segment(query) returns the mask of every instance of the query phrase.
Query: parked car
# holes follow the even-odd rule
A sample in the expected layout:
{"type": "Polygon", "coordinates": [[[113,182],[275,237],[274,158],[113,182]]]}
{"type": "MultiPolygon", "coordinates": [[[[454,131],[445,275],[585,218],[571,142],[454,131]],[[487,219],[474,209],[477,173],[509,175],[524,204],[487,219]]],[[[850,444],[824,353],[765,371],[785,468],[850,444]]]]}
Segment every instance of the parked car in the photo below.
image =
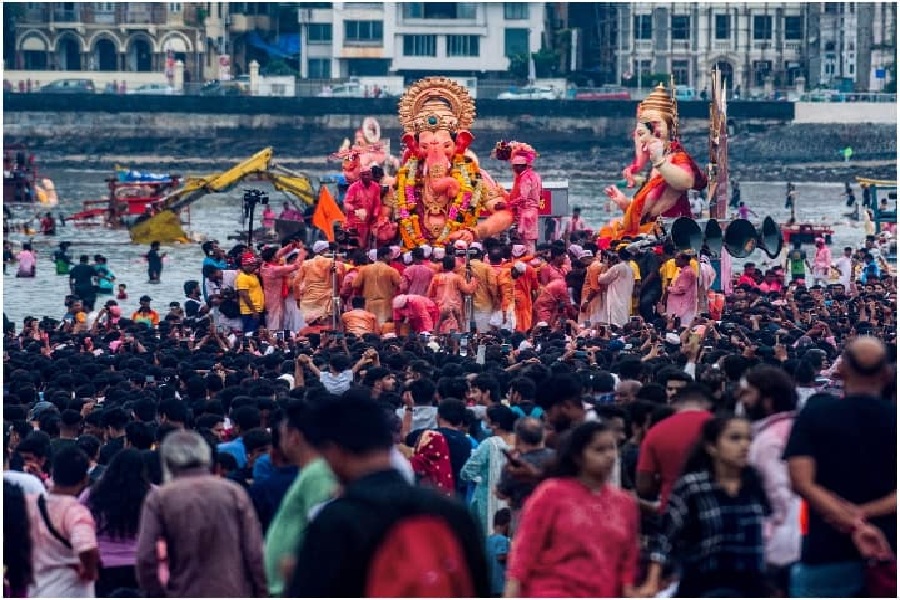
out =
{"type": "Polygon", "coordinates": [[[502,93],[498,95],[498,99],[505,100],[552,100],[560,98],[562,96],[561,92],[551,87],[526,86],[522,88],[502,93]]]}
{"type": "Polygon", "coordinates": [[[357,83],[350,83],[346,84],[341,84],[333,86],[325,86],[319,94],[317,94],[318,97],[359,98],[365,97],[365,90],[361,84],[357,83]]]}
{"type": "Polygon", "coordinates": [[[582,100],[631,100],[630,92],[624,87],[612,85],[607,85],[596,88],[589,88],[582,91],[580,90],[576,92],[575,99],[582,100]]]}
{"type": "Polygon", "coordinates": [[[199,94],[205,96],[233,96],[244,95],[245,93],[241,83],[233,80],[222,81],[218,80],[210,80],[200,89],[199,94]]]}
{"type": "Polygon", "coordinates": [[[172,95],[176,93],[175,87],[164,84],[152,83],[138,86],[138,87],[127,90],[126,94],[143,95],[172,95]]]}
{"type": "Polygon", "coordinates": [[[93,81],[89,79],[77,78],[61,79],[52,82],[39,88],[39,93],[69,94],[88,93],[95,93],[95,89],[93,81]]]}
{"type": "Polygon", "coordinates": [[[691,101],[697,99],[697,95],[695,89],[692,87],[684,85],[677,85],[675,88],[675,96],[677,101],[691,101]]]}

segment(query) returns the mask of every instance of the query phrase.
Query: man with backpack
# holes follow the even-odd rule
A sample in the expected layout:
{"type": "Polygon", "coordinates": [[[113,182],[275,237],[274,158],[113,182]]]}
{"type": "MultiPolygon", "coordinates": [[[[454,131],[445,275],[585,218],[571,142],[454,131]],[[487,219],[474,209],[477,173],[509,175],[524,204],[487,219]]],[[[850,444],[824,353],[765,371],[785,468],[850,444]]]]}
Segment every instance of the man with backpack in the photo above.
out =
{"type": "Polygon", "coordinates": [[[285,597],[487,597],[491,593],[482,535],[477,524],[462,505],[431,490],[411,486],[391,465],[392,433],[387,412],[372,400],[349,396],[314,406],[311,418],[310,441],[321,453],[342,486],[342,496],[326,505],[310,524],[303,544],[298,553],[293,579],[286,592],[285,597]]]}

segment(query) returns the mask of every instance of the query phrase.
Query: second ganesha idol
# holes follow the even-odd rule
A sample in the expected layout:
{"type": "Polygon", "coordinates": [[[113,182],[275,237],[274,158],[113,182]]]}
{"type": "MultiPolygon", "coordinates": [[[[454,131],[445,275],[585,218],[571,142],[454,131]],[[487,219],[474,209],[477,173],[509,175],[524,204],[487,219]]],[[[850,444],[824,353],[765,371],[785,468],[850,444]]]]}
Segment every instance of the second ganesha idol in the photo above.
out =
{"type": "Polygon", "coordinates": [[[469,129],[474,122],[475,105],[466,88],[445,77],[428,77],[417,82],[409,88],[400,101],[400,121],[404,131],[403,140],[406,147],[395,185],[395,204],[403,248],[409,249],[425,245],[441,245],[457,240],[472,241],[494,235],[508,228],[512,222],[512,216],[492,179],[480,170],[477,159],[467,148],[474,138],[469,129]],[[490,216],[479,223],[481,211],[490,211],[490,216]]]}
{"type": "Polygon", "coordinates": [[[658,218],[691,217],[691,210],[687,195],[688,190],[703,190],[707,184],[706,175],[683,148],[677,138],[678,115],[676,102],[664,85],[660,85],[639,104],[636,128],[634,132],[635,160],[622,172],[630,187],[634,186],[634,175],[649,165],[652,169],[646,181],[630,199],[614,185],[605,189],[607,195],[624,213],[622,218],[611,221],[608,226],[601,228],[599,235],[601,243],[650,232],[654,229],[658,218]]]}

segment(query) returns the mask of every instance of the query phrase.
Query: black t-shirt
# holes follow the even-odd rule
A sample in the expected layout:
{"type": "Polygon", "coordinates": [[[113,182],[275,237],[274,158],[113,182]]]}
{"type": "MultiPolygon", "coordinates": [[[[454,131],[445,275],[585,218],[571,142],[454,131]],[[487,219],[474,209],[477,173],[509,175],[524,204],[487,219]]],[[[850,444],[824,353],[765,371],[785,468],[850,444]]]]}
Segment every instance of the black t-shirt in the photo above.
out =
{"type": "MultiPolygon", "coordinates": [[[[804,456],[814,458],[816,483],[852,503],[859,505],[885,497],[897,490],[897,407],[892,403],[876,396],[848,396],[844,398],[822,396],[814,399],[798,414],[784,453],[784,459],[804,456]]],[[[849,535],[839,532],[826,523],[816,511],[809,510],[809,534],[803,538],[802,561],[811,564],[819,564],[860,560],[860,556],[849,535]]],[[[868,520],[881,529],[896,553],[896,514],[868,520]]]]}
{"type": "Polygon", "coordinates": [[[93,279],[97,274],[93,266],[85,264],[79,264],[69,270],[69,274],[70,278],[73,282],[73,287],[76,289],[85,290],[93,288],[93,279]]]}

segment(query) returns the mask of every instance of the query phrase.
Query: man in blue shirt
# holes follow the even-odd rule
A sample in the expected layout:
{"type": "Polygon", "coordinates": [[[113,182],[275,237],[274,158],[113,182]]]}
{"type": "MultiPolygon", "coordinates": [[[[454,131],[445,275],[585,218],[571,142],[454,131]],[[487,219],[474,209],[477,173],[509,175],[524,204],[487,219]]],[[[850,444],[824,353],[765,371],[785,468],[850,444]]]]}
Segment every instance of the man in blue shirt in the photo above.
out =
{"type": "Polygon", "coordinates": [[[218,452],[230,454],[236,459],[238,468],[244,468],[247,463],[247,454],[242,437],[249,430],[260,427],[260,414],[259,409],[251,405],[245,405],[232,410],[231,415],[233,438],[231,441],[222,443],[217,447],[218,452]]]}

